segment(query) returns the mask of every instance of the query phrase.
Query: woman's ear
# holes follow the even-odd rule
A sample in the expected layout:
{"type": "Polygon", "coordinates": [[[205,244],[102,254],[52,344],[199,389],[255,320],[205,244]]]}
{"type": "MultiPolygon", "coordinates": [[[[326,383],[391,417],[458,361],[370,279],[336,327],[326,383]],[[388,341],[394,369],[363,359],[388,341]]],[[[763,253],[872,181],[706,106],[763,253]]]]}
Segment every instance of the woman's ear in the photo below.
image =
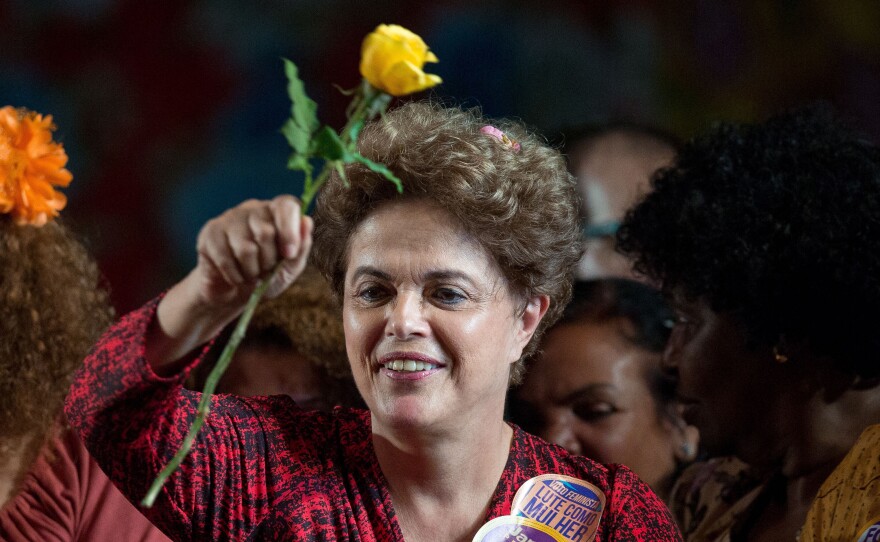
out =
{"type": "Polygon", "coordinates": [[[676,460],[680,463],[688,463],[692,462],[697,458],[699,443],[699,431],[695,426],[683,424],[677,428],[677,432],[679,440],[679,445],[675,447],[674,453],[676,460]]]}
{"type": "Polygon", "coordinates": [[[519,327],[517,331],[517,338],[521,348],[525,347],[531,339],[549,307],[550,300],[548,295],[536,295],[529,299],[519,317],[519,327]]]}

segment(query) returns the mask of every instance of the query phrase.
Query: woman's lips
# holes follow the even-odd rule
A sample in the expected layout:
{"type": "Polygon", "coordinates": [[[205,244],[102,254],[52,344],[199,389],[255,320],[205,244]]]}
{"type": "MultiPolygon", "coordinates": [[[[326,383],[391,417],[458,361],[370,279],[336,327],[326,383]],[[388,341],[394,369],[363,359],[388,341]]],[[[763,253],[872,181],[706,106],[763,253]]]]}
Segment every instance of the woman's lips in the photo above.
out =
{"type": "Polygon", "coordinates": [[[700,403],[693,399],[679,395],[678,398],[678,402],[680,406],[680,413],[682,418],[688,423],[692,425],[699,415],[698,413],[700,409],[700,403]]]}
{"type": "Polygon", "coordinates": [[[380,357],[379,362],[380,373],[393,379],[404,380],[416,380],[427,377],[436,372],[444,366],[440,361],[428,355],[417,352],[391,352],[380,357]]]}

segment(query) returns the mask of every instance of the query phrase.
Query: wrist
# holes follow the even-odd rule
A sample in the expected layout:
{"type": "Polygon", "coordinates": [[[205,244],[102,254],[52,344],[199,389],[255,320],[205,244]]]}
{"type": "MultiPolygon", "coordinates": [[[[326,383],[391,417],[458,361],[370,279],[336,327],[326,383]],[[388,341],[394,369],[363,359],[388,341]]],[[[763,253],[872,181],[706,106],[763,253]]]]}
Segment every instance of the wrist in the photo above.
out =
{"type": "Polygon", "coordinates": [[[198,276],[193,272],[170,289],[158,305],[154,322],[147,334],[146,351],[148,361],[157,374],[166,375],[174,371],[180,361],[188,358],[188,354],[217,335],[240,314],[243,308],[241,304],[221,304],[209,302],[201,292],[198,276]]]}

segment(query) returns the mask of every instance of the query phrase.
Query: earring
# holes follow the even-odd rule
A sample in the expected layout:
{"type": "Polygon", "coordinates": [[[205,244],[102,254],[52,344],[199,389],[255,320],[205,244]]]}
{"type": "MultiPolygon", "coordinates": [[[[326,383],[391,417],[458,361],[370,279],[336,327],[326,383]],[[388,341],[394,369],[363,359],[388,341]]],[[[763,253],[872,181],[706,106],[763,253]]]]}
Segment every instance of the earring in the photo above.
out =
{"type": "Polygon", "coordinates": [[[781,353],[778,345],[773,347],[773,352],[774,358],[777,363],[782,364],[789,362],[789,357],[785,354],[781,353]]]}
{"type": "Polygon", "coordinates": [[[681,443],[680,448],[683,457],[688,458],[692,456],[693,452],[692,445],[686,441],[681,443]]]}

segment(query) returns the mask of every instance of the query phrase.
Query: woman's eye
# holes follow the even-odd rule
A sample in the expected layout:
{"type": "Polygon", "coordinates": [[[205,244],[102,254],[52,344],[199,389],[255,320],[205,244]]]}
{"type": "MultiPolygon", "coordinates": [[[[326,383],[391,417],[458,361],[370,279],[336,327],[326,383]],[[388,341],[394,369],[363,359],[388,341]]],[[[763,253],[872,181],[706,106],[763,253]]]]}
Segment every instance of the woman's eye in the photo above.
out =
{"type": "Polygon", "coordinates": [[[670,335],[670,341],[674,341],[679,345],[691,338],[696,328],[696,323],[693,319],[686,315],[679,314],[676,318],[675,324],[670,335]]]}
{"type": "Polygon", "coordinates": [[[466,299],[465,295],[460,291],[450,288],[439,288],[434,291],[433,295],[436,300],[443,304],[452,305],[458,304],[466,299]]]}
{"type": "Polygon", "coordinates": [[[375,302],[381,300],[385,295],[385,291],[381,287],[374,285],[370,286],[365,286],[360,289],[357,294],[357,297],[364,301],[369,302],[375,302]]]}
{"type": "Polygon", "coordinates": [[[584,421],[591,422],[601,420],[618,412],[618,410],[613,404],[602,402],[591,402],[587,403],[577,403],[572,406],[572,410],[577,417],[584,421]]]}

